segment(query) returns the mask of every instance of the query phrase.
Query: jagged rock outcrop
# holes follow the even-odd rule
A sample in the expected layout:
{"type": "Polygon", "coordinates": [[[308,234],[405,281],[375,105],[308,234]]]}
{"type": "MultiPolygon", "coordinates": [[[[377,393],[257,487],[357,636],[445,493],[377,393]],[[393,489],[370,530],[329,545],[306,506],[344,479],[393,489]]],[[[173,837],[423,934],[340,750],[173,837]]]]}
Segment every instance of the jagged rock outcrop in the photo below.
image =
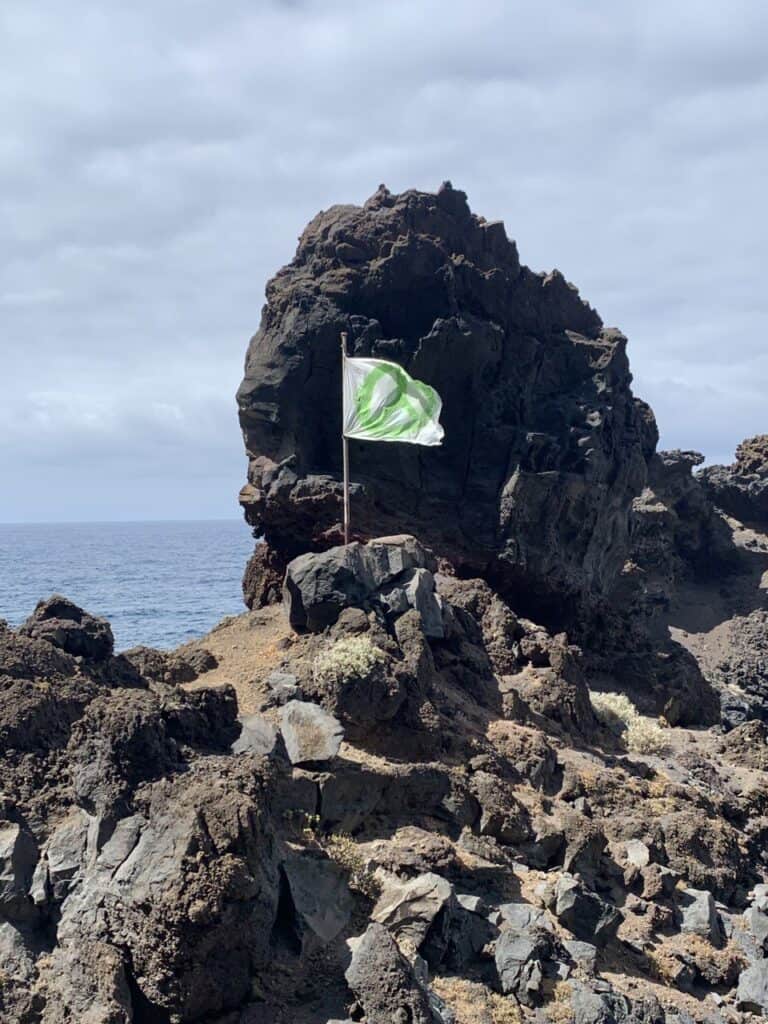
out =
{"type": "Polygon", "coordinates": [[[521,609],[555,623],[605,596],[627,558],[627,510],[646,482],[646,461],[656,446],[656,429],[651,410],[632,395],[625,337],[603,323],[558,271],[540,275],[523,266],[502,225],[471,214],[464,194],[446,183],[437,194],[410,191],[395,196],[382,186],[362,207],[338,206],[319,214],[303,232],[295,259],[269,283],[260,329],[250,344],[238,400],[249,464],[248,481],[240,496],[248,520],[265,539],[246,575],[248,604],[274,598],[280,570],[292,557],[339,543],[341,518],[340,369],[339,332],[350,331],[350,353],[393,358],[438,390],[443,399],[444,446],[427,450],[412,445],[351,443],[353,529],[358,538],[408,530],[464,573],[490,578],[521,609]]]}
{"type": "Polygon", "coordinates": [[[61,595],[55,595],[50,598],[39,602],[33,613],[19,629],[21,635],[45,640],[71,655],[79,656],[96,661],[103,660],[111,656],[114,650],[114,640],[111,628],[107,621],[89,614],[61,595]]]}
{"type": "Polygon", "coordinates": [[[628,614],[635,614],[652,620],[667,611],[677,586],[684,581],[714,579],[736,568],[737,557],[728,527],[716,510],[700,478],[692,471],[704,461],[704,456],[697,452],[673,450],[656,453],[650,460],[647,486],[632,504],[630,516],[630,548],[628,561],[614,591],[615,598],[623,602],[628,614]]]}
{"type": "Polygon", "coordinates": [[[725,513],[745,523],[768,524],[768,434],[745,439],[737,448],[735,462],[729,466],[716,465],[707,467],[701,471],[699,478],[711,501],[725,513]]]}

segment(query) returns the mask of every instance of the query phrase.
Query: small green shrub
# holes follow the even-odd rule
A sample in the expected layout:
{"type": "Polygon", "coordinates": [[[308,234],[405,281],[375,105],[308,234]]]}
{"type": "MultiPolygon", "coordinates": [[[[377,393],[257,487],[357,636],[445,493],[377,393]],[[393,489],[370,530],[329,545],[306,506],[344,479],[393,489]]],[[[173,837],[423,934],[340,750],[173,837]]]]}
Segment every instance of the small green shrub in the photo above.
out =
{"type": "Polygon", "coordinates": [[[355,636],[339,640],[330,647],[323,650],[316,657],[313,668],[316,682],[328,684],[343,684],[353,680],[367,677],[379,665],[386,661],[386,654],[366,636],[355,636]]]}
{"type": "Polygon", "coordinates": [[[350,888],[359,892],[372,900],[377,899],[380,893],[380,885],[373,873],[369,871],[352,837],[345,833],[334,833],[321,840],[321,844],[329,858],[348,872],[350,888]]]}
{"type": "Polygon", "coordinates": [[[668,745],[663,729],[654,721],[639,715],[634,705],[625,695],[617,693],[591,693],[590,697],[593,708],[598,718],[604,726],[623,738],[628,750],[635,753],[660,755],[667,749],[668,745]]]}
{"type": "Polygon", "coordinates": [[[628,750],[636,753],[661,755],[667,750],[668,744],[665,732],[657,723],[650,719],[638,716],[628,724],[625,738],[628,750]]]}
{"type": "Polygon", "coordinates": [[[590,698],[593,709],[599,720],[605,727],[618,734],[623,733],[632,721],[638,717],[637,710],[630,700],[623,694],[590,692],[590,698]]]}

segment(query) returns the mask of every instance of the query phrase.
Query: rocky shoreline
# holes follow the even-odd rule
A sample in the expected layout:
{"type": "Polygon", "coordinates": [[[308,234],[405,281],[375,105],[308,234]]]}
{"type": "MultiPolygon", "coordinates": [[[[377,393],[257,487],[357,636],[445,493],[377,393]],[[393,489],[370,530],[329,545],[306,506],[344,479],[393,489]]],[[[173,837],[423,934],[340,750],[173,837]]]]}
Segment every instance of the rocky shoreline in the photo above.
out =
{"type": "Polygon", "coordinates": [[[260,540],[244,578],[247,611],[172,653],[142,648],[116,653],[109,624],[57,595],[41,603],[18,630],[0,623],[0,1020],[21,1024],[542,1024],[742,1022],[768,1014],[768,514],[768,438],[744,441],[732,467],[705,467],[696,452],[657,452],[653,412],[633,395],[623,336],[606,327],[560,274],[536,275],[522,265],[502,226],[471,215],[463,194],[446,185],[437,194],[377,192],[363,207],[337,207],[318,216],[303,234],[295,261],[270,283],[260,331],[251,343],[239,403],[250,471],[240,500],[260,540]],[[396,359],[438,387],[446,405],[446,447],[439,454],[379,444],[353,451],[355,542],[341,547],[336,351],[339,328],[349,329],[357,352],[396,359]]]}

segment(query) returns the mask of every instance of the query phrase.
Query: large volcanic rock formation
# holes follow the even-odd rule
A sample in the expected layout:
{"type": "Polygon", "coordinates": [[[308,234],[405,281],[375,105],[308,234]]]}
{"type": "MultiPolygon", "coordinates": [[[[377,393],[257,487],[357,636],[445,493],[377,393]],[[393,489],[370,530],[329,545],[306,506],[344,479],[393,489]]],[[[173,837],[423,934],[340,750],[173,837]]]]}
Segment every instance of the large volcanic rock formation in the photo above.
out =
{"type": "Polygon", "coordinates": [[[727,514],[747,523],[768,523],[768,435],[759,435],[745,440],[737,447],[735,462],[730,466],[714,465],[706,468],[701,472],[700,479],[711,500],[727,514]]]}
{"type": "Polygon", "coordinates": [[[382,186],[363,206],[336,206],[318,215],[303,232],[295,259],[269,283],[260,329],[250,343],[238,403],[249,461],[248,482],[240,494],[247,520],[264,539],[245,578],[246,600],[253,606],[273,597],[288,558],[338,543],[341,516],[340,331],[349,331],[351,354],[392,358],[437,389],[443,399],[444,445],[438,450],[400,444],[351,443],[353,531],[359,539],[408,529],[464,573],[489,578],[520,607],[553,623],[565,621],[576,608],[594,606],[609,589],[627,559],[629,506],[645,484],[647,463],[658,436],[650,408],[633,396],[623,334],[607,327],[558,271],[542,275],[522,266],[502,224],[471,214],[464,194],[445,183],[437,194],[409,191],[395,196],[382,186]]]}

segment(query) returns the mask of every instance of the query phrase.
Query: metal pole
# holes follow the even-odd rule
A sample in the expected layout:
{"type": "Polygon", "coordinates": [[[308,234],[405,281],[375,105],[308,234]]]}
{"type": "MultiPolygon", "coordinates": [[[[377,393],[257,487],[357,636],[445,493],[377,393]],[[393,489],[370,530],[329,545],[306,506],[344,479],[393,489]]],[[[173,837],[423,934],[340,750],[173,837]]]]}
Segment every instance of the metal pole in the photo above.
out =
{"type": "MultiPolygon", "coordinates": [[[[349,489],[349,463],[348,440],[344,432],[343,413],[343,400],[342,403],[342,435],[343,457],[343,506],[344,528],[344,545],[348,545],[350,541],[350,512],[349,489]]],[[[342,399],[343,397],[345,362],[347,355],[347,332],[341,332],[342,372],[342,399]]]]}

